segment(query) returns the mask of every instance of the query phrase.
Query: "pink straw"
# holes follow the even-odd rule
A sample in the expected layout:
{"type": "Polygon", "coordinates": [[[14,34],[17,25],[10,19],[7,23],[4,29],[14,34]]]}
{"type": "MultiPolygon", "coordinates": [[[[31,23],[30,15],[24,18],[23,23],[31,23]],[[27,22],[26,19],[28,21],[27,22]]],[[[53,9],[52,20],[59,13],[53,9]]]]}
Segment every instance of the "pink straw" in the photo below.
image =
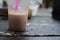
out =
{"type": "Polygon", "coordinates": [[[19,10],[18,9],[19,4],[19,0],[16,0],[16,2],[15,11],[19,10]]]}

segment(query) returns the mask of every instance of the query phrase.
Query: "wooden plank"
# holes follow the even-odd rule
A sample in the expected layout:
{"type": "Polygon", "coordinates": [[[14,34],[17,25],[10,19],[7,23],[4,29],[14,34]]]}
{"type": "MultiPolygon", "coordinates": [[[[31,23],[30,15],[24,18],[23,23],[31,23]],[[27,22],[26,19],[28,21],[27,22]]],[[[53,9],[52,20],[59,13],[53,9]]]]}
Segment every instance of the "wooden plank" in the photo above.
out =
{"type": "Polygon", "coordinates": [[[49,36],[53,36],[51,35],[56,36],[54,35],[59,36],[60,34],[60,30],[59,32],[60,28],[60,22],[54,20],[50,17],[46,16],[48,17],[44,16],[34,16],[36,17],[32,17],[31,21],[30,19],[28,23],[30,24],[26,27],[26,31],[24,32],[18,32],[10,31],[8,30],[9,26],[8,24],[8,20],[0,20],[0,31],[5,33],[2,34],[2,35],[6,34],[8,37],[7,33],[13,35],[11,36],[16,36],[20,37],[21,35],[24,36],[28,37],[26,36],[31,37],[35,37],[33,36],[37,37],[41,37],[39,36],[43,37],[47,35],[49,36]]]}

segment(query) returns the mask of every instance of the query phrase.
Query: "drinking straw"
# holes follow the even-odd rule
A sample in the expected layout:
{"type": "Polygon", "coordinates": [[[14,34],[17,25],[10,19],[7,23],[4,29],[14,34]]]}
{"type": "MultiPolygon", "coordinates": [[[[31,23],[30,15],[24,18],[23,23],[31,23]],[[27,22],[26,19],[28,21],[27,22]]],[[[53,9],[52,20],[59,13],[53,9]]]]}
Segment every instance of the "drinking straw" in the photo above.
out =
{"type": "Polygon", "coordinates": [[[19,10],[18,9],[19,3],[20,0],[16,0],[15,11],[19,10]]]}

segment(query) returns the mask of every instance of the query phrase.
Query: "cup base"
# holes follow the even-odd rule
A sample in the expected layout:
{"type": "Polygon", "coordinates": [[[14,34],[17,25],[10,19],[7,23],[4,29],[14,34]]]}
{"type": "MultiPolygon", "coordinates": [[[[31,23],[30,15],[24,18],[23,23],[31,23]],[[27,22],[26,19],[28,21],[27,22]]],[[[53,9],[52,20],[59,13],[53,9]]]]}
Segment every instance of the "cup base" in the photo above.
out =
{"type": "Polygon", "coordinates": [[[22,30],[18,30],[10,29],[11,28],[7,29],[10,31],[21,32],[25,32],[26,30],[27,29],[22,30]]]}

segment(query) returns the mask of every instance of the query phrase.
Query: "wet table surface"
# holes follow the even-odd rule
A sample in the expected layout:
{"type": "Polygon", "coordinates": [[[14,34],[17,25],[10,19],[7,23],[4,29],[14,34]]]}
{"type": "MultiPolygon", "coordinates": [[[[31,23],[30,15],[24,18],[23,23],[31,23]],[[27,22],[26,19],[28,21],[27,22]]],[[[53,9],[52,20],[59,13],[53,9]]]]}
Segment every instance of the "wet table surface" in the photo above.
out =
{"type": "Polygon", "coordinates": [[[29,21],[28,19],[28,23],[26,24],[28,24],[26,28],[26,31],[24,32],[17,32],[9,31],[8,28],[9,27],[8,24],[8,20],[7,19],[3,20],[5,19],[0,20],[0,39],[3,40],[9,40],[7,39],[12,40],[14,39],[19,40],[38,40],[36,39],[41,40],[59,40],[60,38],[60,22],[52,19],[51,17],[47,16],[36,16],[32,17],[29,21]]]}

